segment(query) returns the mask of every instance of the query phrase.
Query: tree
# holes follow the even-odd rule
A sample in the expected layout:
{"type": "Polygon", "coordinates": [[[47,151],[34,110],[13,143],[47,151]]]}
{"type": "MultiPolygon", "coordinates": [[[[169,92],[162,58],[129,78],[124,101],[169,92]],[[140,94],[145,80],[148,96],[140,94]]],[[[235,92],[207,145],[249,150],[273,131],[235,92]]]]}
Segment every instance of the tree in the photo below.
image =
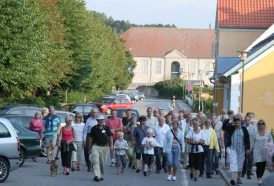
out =
{"type": "Polygon", "coordinates": [[[45,11],[43,11],[40,1],[32,0],[2,0],[0,3],[0,26],[1,34],[0,45],[2,46],[0,50],[0,90],[4,96],[19,97],[34,96],[38,91],[43,92],[51,89],[66,77],[66,72],[60,72],[54,67],[60,67],[68,69],[68,53],[65,52],[63,45],[55,40],[52,30],[53,26],[49,21],[51,16],[45,11]]]}

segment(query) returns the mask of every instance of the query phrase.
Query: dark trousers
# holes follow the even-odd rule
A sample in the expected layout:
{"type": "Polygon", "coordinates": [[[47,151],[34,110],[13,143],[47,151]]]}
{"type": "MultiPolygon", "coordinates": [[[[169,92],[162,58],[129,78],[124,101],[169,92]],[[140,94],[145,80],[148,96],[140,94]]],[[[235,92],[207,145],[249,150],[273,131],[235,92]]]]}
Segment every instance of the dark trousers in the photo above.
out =
{"type": "Polygon", "coordinates": [[[245,155],[245,159],[243,167],[242,174],[243,175],[247,174],[247,176],[250,176],[251,174],[253,163],[253,154],[251,151],[251,154],[245,155]]]}
{"type": "Polygon", "coordinates": [[[257,162],[256,165],[256,172],[257,178],[262,178],[263,177],[266,165],[266,164],[265,160],[264,162],[257,162]]]}
{"type": "Polygon", "coordinates": [[[189,167],[191,168],[195,168],[193,169],[198,170],[200,169],[201,153],[189,153],[189,167]]]}
{"type": "Polygon", "coordinates": [[[212,167],[213,171],[217,171],[219,168],[219,153],[215,150],[213,150],[213,160],[212,158],[213,162],[212,160],[213,164],[212,163],[213,166],[212,167]]]}
{"type": "Polygon", "coordinates": [[[211,173],[211,168],[212,164],[211,161],[212,163],[212,158],[210,158],[209,150],[209,146],[203,145],[203,148],[204,152],[202,153],[201,154],[200,167],[199,171],[201,175],[202,174],[204,173],[205,166],[206,168],[206,174],[211,173]],[[210,172],[208,172],[209,166],[210,168],[210,172]]]}
{"type": "MultiPolygon", "coordinates": [[[[86,140],[86,144],[84,148],[84,155],[86,164],[89,169],[91,168],[91,162],[89,156],[88,150],[87,143],[89,139],[87,136],[86,140]]],[[[89,134],[86,135],[89,136],[89,134]]]]}
{"type": "Polygon", "coordinates": [[[61,145],[61,152],[62,166],[67,168],[71,168],[71,162],[72,152],[72,148],[69,146],[71,145],[69,145],[64,142],[62,142],[61,145]]]}
{"type": "Polygon", "coordinates": [[[162,170],[160,169],[165,168],[167,160],[167,158],[164,154],[163,152],[163,148],[162,147],[158,147],[158,146],[153,150],[155,150],[156,162],[156,170],[162,170]]]}

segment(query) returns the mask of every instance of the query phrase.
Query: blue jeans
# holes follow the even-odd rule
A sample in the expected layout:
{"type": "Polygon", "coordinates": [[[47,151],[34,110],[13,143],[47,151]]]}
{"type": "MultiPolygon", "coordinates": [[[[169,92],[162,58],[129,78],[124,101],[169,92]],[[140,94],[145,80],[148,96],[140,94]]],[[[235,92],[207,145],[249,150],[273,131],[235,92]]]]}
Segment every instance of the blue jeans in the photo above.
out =
{"type": "Polygon", "coordinates": [[[180,163],[180,152],[179,147],[175,148],[172,148],[171,152],[169,153],[167,153],[167,164],[168,166],[177,167],[175,168],[179,167],[180,163]]]}

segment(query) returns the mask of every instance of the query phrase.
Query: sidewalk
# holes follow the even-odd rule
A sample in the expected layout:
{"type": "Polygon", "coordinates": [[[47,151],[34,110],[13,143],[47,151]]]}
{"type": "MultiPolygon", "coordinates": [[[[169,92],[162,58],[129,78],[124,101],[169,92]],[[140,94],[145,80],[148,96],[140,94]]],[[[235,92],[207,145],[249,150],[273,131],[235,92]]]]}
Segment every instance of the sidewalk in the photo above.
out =
{"type": "MultiPolygon", "coordinates": [[[[230,174],[230,170],[226,168],[225,169],[225,164],[223,156],[222,159],[221,158],[219,166],[220,174],[227,184],[228,185],[230,185],[230,179],[231,181],[230,174]]],[[[258,182],[256,176],[256,166],[253,166],[252,173],[255,174],[251,176],[251,179],[247,179],[247,176],[243,177],[241,177],[242,182],[241,186],[257,186],[258,184],[258,182]]],[[[269,173],[268,169],[266,169],[264,175],[264,177],[268,175],[269,173]]]]}

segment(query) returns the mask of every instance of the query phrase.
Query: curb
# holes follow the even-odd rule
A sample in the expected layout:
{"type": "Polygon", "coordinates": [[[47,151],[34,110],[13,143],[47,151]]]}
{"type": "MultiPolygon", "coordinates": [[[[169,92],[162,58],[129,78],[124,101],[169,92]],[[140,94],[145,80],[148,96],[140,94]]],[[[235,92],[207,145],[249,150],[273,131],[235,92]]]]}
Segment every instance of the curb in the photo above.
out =
{"type": "Polygon", "coordinates": [[[219,170],[221,176],[224,181],[225,181],[226,185],[230,186],[230,179],[228,175],[227,176],[227,171],[225,167],[222,165],[222,166],[219,170]]]}

